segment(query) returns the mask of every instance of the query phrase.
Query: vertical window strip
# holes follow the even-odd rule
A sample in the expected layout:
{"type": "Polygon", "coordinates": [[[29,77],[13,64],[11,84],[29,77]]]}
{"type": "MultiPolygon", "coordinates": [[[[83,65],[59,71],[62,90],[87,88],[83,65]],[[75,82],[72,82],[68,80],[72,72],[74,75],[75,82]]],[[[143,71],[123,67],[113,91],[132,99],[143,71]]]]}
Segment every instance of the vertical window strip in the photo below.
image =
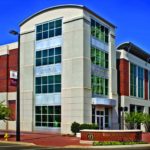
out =
{"type": "Polygon", "coordinates": [[[108,96],[108,79],[103,78],[92,75],[92,79],[91,77],[92,81],[91,80],[92,84],[92,93],[95,95],[99,95],[108,96]]]}
{"type": "Polygon", "coordinates": [[[91,49],[91,59],[92,63],[100,67],[104,68],[108,68],[109,61],[108,63],[109,60],[108,59],[108,53],[106,53],[103,51],[96,48],[92,46],[91,49]]]}
{"type": "Polygon", "coordinates": [[[101,41],[107,44],[109,43],[109,29],[99,23],[92,19],[91,20],[91,35],[101,41]]]}
{"type": "Polygon", "coordinates": [[[137,77],[136,72],[136,66],[134,64],[130,63],[130,95],[132,96],[136,96],[136,75],[137,77]]]}
{"type": "Polygon", "coordinates": [[[139,98],[143,98],[144,93],[143,95],[144,86],[143,88],[144,76],[144,69],[140,67],[138,67],[138,96],[139,98]]]}

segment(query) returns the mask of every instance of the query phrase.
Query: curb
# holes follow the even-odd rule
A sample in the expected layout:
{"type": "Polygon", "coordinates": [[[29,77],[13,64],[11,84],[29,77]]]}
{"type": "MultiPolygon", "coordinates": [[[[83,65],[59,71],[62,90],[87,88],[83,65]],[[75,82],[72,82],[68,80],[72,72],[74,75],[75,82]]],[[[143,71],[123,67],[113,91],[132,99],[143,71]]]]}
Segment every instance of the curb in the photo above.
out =
{"type": "Polygon", "coordinates": [[[134,148],[132,149],[139,148],[148,148],[146,147],[150,148],[150,144],[136,144],[132,145],[121,145],[115,146],[117,145],[112,146],[114,145],[106,146],[77,146],[73,145],[63,147],[65,148],[75,148],[88,149],[92,148],[93,149],[113,149],[128,148],[134,148]]]}
{"type": "Polygon", "coordinates": [[[22,142],[10,141],[0,141],[0,145],[1,143],[4,144],[15,144],[20,145],[33,146],[37,146],[33,143],[22,142]]]}

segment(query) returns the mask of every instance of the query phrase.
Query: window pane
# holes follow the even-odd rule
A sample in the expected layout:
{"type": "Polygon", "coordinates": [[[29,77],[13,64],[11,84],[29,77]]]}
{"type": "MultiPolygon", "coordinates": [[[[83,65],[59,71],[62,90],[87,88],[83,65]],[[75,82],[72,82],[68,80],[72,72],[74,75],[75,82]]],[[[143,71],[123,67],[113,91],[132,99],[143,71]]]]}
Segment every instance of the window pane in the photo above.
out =
{"type": "Polygon", "coordinates": [[[42,38],[42,33],[37,33],[36,36],[36,40],[41,40],[42,38]]]}
{"type": "Polygon", "coordinates": [[[41,85],[41,77],[36,77],[36,85],[41,85]]]}
{"type": "Polygon", "coordinates": [[[44,23],[46,24],[43,24],[43,31],[47,31],[48,29],[48,23],[44,23]]]}
{"type": "Polygon", "coordinates": [[[36,92],[37,94],[41,93],[41,86],[36,86],[36,92]]]}
{"type": "Polygon", "coordinates": [[[41,59],[36,59],[36,66],[41,66],[41,59]]]}
{"type": "Polygon", "coordinates": [[[42,120],[43,122],[47,122],[47,115],[42,115],[42,120]]]}
{"type": "Polygon", "coordinates": [[[37,34],[38,32],[42,32],[42,25],[38,25],[36,29],[37,34]]]}
{"type": "Polygon", "coordinates": [[[42,78],[42,84],[47,84],[47,77],[45,76],[43,77],[42,78]]]}
{"type": "Polygon", "coordinates": [[[41,122],[41,115],[36,115],[36,122],[41,122]]]}
{"type": "Polygon", "coordinates": [[[49,57],[48,60],[48,64],[54,64],[54,57],[49,57]]]}
{"type": "Polygon", "coordinates": [[[47,106],[42,106],[42,114],[47,114],[48,113],[48,109],[47,106]]]}
{"type": "Polygon", "coordinates": [[[54,37],[54,30],[50,30],[49,33],[49,37],[54,37]]]}
{"type": "Polygon", "coordinates": [[[54,91],[54,85],[48,85],[48,93],[53,93],[54,91]]]}
{"type": "Polygon", "coordinates": [[[36,54],[36,58],[41,58],[41,51],[37,51],[36,54]]]}
{"type": "Polygon", "coordinates": [[[61,122],[61,116],[59,115],[54,115],[56,123],[57,122],[61,122]]]}
{"type": "Polygon", "coordinates": [[[61,63],[61,55],[57,56],[55,56],[55,63],[61,63]]]}
{"type": "Polygon", "coordinates": [[[43,58],[42,61],[42,65],[47,65],[48,64],[47,59],[48,58],[43,58]]]}
{"type": "Polygon", "coordinates": [[[56,75],[55,78],[55,83],[61,83],[61,75],[56,75]]]}
{"type": "Polygon", "coordinates": [[[61,28],[57,28],[56,30],[55,28],[55,36],[58,36],[62,34],[62,32],[61,28]]]}
{"type": "Polygon", "coordinates": [[[48,84],[53,84],[54,82],[54,76],[48,76],[48,84]]]}
{"type": "Polygon", "coordinates": [[[36,112],[34,113],[38,114],[41,114],[42,111],[40,110],[42,110],[41,107],[42,106],[36,106],[36,112]]]}
{"type": "Polygon", "coordinates": [[[59,106],[55,106],[55,110],[54,114],[61,114],[61,107],[59,106]]]}
{"type": "Polygon", "coordinates": [[[54,27],[54,22],[50,22],[49,25],[49,29],[53,29],[54,27]]]}
{"type": "Polygon", "coordinates": [[[53,115],[48,115],[48,122],[53,122],[53,115]]]}
{"type": "Polygon", "coordinates": [[[43,50],[42,57],[47,57],[48,53],[48,51],[47,50],[43,50]]]}
{"type": "Polygon", "coordinates": [[[62,25],[62,21],[61,20],[57,20],[56,22],[55,20],[55,28],[61,27],[62,25]]]}
{"type": "Polygon", "coordinates": [[[48,37],[48,31],[44,31],[46,32],[43,32],[43,39],[49,38],[48,37]]]}
{"type": "Polygon", "coordinates": [[[57,55],[61,54],[61,47],[57,47],[56,49],[55,47],[55,55],[57,55]]]}
{"type": "Polygon", "coordinates": [[[47,93],[47,85],[43,85],[42,88],[42,93],[47,93]]]}
{"type": "Polygon", "coordinates": [[[48,114],[53,114],[53,106],[48,106],[48,114]]]}
{"type": "Polygon", "coordinates": [[[56,84],[55,87],[55,92],[61,92],[61,84],[56,84]]]}
{"type": "Polygon", "coordinates": [[[54,54],[54,49],[52,48],[53,49],[49,49],[49,56],[53,56],[54,54]]]}

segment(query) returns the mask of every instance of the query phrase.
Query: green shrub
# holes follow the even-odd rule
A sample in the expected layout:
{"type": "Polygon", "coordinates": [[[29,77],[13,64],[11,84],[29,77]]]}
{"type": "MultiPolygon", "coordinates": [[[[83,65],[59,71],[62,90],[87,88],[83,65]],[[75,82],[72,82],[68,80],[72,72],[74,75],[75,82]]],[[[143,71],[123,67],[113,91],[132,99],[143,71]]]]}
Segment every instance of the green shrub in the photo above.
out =
{"type": "Polygon", "coordinates": [[[76,122],[73,122],[71,126],[71,130],[75,135],[78,131],[79,133],[80,128],[80,124],[76,122]]]}
{"type": "Polygon", "coordinates": [[[143,141],[139,142],[131,142],[133,141],[129,142],[125,142],[113,141],[106,141],[102,142],[94,141],[93,144],[93,146],[102,146],[106,145],[104,146],[111,145],[128,145],[141,144],[148,144],[145,142],[141,142],[143,141]]]}
{"type": "Polygon", "coordinates": [[[81,124],[80,126],[80,130],[87,129],[98,129],[98,125],[94,124],[88,124],[84,123],[86,124],[81,124]]]}

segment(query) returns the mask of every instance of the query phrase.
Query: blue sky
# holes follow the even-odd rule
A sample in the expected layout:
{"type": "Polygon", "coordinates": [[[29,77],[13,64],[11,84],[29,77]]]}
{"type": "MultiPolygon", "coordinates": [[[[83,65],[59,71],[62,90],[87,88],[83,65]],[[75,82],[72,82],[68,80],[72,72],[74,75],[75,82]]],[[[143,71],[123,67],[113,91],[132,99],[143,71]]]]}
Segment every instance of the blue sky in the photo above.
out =
{"type": "Polygon", "coordinates": [[[150,53],[150,18],[150,1],[148,0],[5,0],[0,2],[0,45],[6,44],[18,40],[13,36],[8,33],[12,29],[19,30],[19,24],[25,19],[34,13],[43,9],[49,7],[62,4],[81,4],[86,6],[110,22],[116,25],[117,26],[116,33],[116,43],[117,45],[121,43],[126,41],[130,41],[134,43],[146,51],[150,53]]]}

